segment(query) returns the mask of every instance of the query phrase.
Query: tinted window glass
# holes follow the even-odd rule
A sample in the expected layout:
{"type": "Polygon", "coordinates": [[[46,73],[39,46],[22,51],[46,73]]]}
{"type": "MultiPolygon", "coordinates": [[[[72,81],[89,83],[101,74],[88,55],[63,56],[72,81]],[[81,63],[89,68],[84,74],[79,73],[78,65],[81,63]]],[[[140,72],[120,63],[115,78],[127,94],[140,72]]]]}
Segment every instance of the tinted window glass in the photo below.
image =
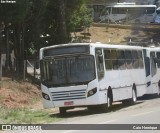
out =
{"type": "MultiPolygon", "coordinates": [[[[160,61],[160,52],[157,52],[157,57],[160,61]]],[[[160,68],[160,62],[157,63],[158,68],[160,68]]]]}
{"type": "Polygon", "coordinates": [[[144,68],[143,59],[142,55],[142,51],[138,51],[138,56],[139,64],[139,68],[144,68]]]}
{"type": "Polygon", "coordinates": [[[104,55],[105,59],[111,59],[111,51],[109,50],[104,50],[104,55]]]}
{"type": "Polygon", "coordinates": [[[126,68],[128,69],[132,69],[133,68],[132,65],[132,55],[130,50],[126,50],[125,52],[126,64],[126,68]]]}
{"type": "Polygon", "coordinates": [[[152,78],[157,72],[156,64],[154,60],[155,56],[155,52],[151,52],[150,54],[151,66],[151,72],[152,78]]]}
{"type": "Polygon", "coordinates": [[[131,51],[130,50],[126,50],[125,53],[125,58],[128,59],[132,59],[131,51]]]}

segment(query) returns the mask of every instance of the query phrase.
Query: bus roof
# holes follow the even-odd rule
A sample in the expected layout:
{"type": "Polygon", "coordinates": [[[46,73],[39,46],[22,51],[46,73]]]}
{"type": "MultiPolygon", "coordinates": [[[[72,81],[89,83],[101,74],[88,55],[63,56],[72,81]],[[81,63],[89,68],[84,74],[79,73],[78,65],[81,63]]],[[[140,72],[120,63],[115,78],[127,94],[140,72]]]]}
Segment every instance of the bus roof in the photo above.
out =
{"type": "Polygon", "coordinates": [[[108,48],[123,49],[142,49],[145,47],[139,46],[131,46],[122,44],[116,45],[118,44],[109,44],[95,43],[70,43],[66,44],[63,44],[50,46],[42,48],[40,49],[43,50],[53,48],[64,47],[77,46],[84,45],[82,46],[86,45],[96,48],[108,48]]]}
{"type": "Polygon", "coordinates": [[[127,3],[128,2],[123,2],[121,3],[117,3],[117,5],[136,5],[136,3],[135,2],[131,2],[127,3]]]}

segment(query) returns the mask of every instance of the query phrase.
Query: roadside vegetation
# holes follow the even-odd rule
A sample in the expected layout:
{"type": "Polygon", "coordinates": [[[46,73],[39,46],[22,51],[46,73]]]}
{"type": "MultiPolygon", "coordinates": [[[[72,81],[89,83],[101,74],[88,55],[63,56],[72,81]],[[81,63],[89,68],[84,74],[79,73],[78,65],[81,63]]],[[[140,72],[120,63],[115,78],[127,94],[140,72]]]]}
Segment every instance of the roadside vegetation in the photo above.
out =
{"type": "Polygon", "coordinates": [[[1,123],[10,124],[40,124],[55,122],[60,120],[62,118],[55,117],[53,117],[49,114],[51,113],[50,111],[40,110],[33,110],[25,108],[24,109],[20,108],[15,109],[14,107],[14,109],[10,109],[2,107],[1,106],[0,113],[0,117],[1,121],[0,121],[1,123]]]}
{"type": "Polygon", "coordinates": [[[41,99],[41,92],[39,86],[25,81],[13,81],[9,78],[3,78],[2,82],[1,80],[0,97],[0,124],[24,124],[38,124],[55,122],[61,119],[60,117],[59,119],[57,115],[52,116],[53,112],[54,114],[53,110],[47,110],[43,109],[41,99]]]}

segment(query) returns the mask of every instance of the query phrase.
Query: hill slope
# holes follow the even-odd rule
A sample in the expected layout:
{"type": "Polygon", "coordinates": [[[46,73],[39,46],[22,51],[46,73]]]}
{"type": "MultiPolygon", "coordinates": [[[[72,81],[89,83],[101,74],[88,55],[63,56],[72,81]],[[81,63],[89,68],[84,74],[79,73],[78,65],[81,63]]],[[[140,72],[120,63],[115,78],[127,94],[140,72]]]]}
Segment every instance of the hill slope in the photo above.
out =
{"type": "Polygon", "coordinates": [[[144,27],[136,26],[113,26],[107,27],[104,25],[96,25],[89,28],[89,34],[87,30],[80,32],[77,33],[77,35],[79,38],[83,38],[84,41],[91,42],[89,41],[93,42],[110,43],[114,44],[127,43],[130,41],[135,42],[151,42],[151,39],[157,45],[160,41],[159,34],[160,36],[160,25],[157,26],[157,25],[151,27],[150,25],[142,26],[144,27]]]}

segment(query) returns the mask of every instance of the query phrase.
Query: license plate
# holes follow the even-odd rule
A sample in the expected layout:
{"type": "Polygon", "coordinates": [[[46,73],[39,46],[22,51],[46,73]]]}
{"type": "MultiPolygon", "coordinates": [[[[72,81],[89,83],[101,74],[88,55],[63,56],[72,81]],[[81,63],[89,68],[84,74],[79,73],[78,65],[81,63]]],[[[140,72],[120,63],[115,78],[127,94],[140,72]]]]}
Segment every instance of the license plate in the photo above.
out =
{"type": "Polygon", "coordinates": [[[74,102],[72,101],[68,101],[70,102],[64,102],[65,107],[66,106],[70,106],[74,104],[74,102]]]}

